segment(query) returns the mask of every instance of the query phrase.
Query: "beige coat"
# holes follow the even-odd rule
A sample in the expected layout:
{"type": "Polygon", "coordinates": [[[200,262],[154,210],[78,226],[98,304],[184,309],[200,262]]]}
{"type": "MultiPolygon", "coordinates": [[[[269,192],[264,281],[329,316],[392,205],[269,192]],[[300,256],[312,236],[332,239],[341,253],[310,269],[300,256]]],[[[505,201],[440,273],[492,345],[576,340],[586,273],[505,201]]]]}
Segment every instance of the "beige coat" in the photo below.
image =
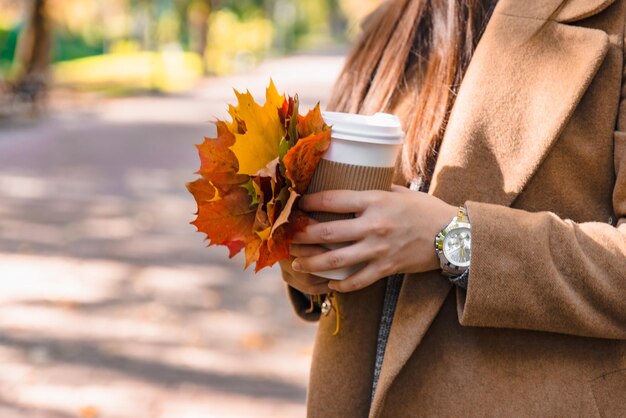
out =
{"type": "MultiPolygon", "coordinates": [[[[439,272],[406,275],[394,319],[377,392],[371,409],[369,404],[378,329],[385,285],[383,280],[359,292],[340,295],[343,318],[341,334],[333,338],[334,314],[320,318],[308,393],[309,417],[515,417],[626,417],[626,105],[623,79],[626,0],[500,0],[474,55],[459,92],[438,159],[430,193],[453,205],[467,204],[473,230],[473,248],[468,292],[453,288],[439,272]]],[[[317,321],[318,315],[306,316],[303,296],[289,287],[289,297],[300,317],[317,321]]]]}

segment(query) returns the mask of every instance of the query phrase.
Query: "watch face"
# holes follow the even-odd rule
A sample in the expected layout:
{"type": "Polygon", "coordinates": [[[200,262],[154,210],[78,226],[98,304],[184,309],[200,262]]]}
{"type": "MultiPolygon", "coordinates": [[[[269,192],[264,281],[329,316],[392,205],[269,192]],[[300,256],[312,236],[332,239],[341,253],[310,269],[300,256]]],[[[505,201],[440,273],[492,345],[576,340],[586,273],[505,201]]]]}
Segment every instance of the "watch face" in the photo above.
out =
{"type": "Polygon", "coordinates": [[[466,267],[470,265],[471,247],[471,231],[467,228],[457,228],[449,232],[445,237],[443,243],[443,251],[445,258],[453,264],[460,267],[466,267]]]}

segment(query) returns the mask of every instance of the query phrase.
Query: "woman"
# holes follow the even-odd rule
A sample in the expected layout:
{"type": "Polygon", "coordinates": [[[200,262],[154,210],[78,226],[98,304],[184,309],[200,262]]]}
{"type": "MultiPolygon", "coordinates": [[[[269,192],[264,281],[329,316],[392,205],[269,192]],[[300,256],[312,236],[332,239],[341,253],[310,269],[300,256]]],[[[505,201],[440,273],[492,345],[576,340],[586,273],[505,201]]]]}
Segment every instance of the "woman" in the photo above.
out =
{"type": "Polygon", "coordinates": [[[304,197],[300,205],[307,211],[356,212],[357,218],[309,226],[292,247],[293,262],[280,265],[295,309],[304,319],[319,320],[308,395],[309,417],[492,416],[626,416],[626,103],[623,99],[625,0],[501,0],[497,2],[470,0],[390,0],[367,21],[364,32],[339,79],[331,105],[334,110],[365,113],[386,110],[401,115],[408,131],[395,187],[391,192],[325,192],[304,197]],[[459,211],[459,205],[471,223],[470,267],[457,266],[467,279],[453,274],[433,246],[434,239],[459,211]],[[343,324],[339,335],[333,336],[336,314],[307,313],[309,295],[330,293],[338,294],[343,324]],[[314,273],[364,262],[367,266],[343,282],[329,282],[314,273]],[[347,247],[327,252],[318,245],[331,242],[355,242],[347,247]]]}

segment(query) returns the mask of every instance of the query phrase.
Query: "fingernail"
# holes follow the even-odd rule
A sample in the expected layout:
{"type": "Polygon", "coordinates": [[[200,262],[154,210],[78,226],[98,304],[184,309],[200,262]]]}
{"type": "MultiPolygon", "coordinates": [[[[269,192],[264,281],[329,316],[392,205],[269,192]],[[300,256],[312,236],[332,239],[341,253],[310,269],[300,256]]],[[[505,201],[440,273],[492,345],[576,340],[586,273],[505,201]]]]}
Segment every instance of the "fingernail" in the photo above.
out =
{"type": "Polygon", "coordinates": [[[329,289],[332,290],[336,290],[335,285],[333,282],[329,282],[328,285],[329,289]]]}
{"type": "Polygon", "coordinates": [[[296,271],[301,271],[302,269],[300,262],[296,260],[292,264],[292,268],[296,271]]]}

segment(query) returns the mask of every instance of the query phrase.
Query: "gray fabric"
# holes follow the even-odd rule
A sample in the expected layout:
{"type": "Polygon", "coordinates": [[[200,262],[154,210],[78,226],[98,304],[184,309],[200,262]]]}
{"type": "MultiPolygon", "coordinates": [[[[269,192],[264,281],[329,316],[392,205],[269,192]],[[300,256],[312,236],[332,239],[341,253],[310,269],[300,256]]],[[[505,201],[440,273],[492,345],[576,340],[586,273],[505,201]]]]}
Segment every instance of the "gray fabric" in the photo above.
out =
{"type": "Polygon", "coordinates": [[[387,284],[378,336],[377,343],[377,347],[374,372],[374,377],[371,397],[371,401],[373,401],[381,371],[386,347],[397,302],[403,279],[403,275],[398,274],[387,278],[387,284]]]}
{"type": "MultiPolygon", "coordinates": [[[[371,402],[373,401],[376,391],[381,371],[388,339],[403,279],[403,274],[398,274],[387,278],[387,283],[385,296],[383,306],[377,341],[377,345],[371,397],[371,402]]],[[[410,189],[414,191],[421,191],[428,190],[429,184],[425,184],[421,176],[417,181],[410,184],[410,189]]]]}

